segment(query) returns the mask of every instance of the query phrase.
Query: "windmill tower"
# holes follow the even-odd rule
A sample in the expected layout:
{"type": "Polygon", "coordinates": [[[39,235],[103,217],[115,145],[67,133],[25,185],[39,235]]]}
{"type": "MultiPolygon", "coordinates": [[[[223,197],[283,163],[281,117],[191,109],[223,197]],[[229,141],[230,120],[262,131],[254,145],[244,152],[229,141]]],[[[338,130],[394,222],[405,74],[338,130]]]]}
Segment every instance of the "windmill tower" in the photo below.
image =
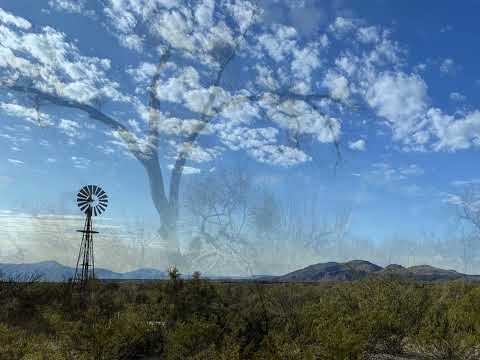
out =
{"type": "Polygon", "coordinates": [[[77,193],[77,204],[80,209],[86,216],[85,222],[83,230],[76,230],[79,232],[83,233],[81,244],[77,260],[76,268],[73,280],[73,284],[79,287],[81,291],[85,290],[89,280],[95,278],[94,265],[93,234],[99,233],[93,230],[92,218],[101,214],[105,211],[108,203],[108,197],[104,190],[95,185],[86,185],[77,193]]]}

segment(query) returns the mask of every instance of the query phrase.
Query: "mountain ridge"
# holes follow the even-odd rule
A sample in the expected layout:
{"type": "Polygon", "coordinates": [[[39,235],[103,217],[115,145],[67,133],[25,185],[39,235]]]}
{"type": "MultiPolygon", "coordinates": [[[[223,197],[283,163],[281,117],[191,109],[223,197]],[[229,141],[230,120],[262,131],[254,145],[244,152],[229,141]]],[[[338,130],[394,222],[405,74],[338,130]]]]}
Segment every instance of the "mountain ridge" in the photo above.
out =
{"type": "MultiPolygon", "coordinates": [[[[371,262],[363,260],[353,260],[345,262],[330,262],[313,264],[280,276],[258,276],[246,277],[224,276],[209,276],[209,278],[219,280],[241,280],[267,282],[339,282],[360,280],[369,276],[393,276],[421,281],[447,281],[463,279],[467,281],[480,282],[480,275],[471,275],[463,274],[454,270],[437,268],[430,265],[419,265],[408,267],[396,264],[392,264],[382,267],[371,262]]],[[[74,276],[75,269],[61,264],[56,261],[51,260],[31,263],[0,263],[0,278],[11,279],[23,282],[31,277],[40,277],[41,281],[54,282],[66,281],[74,276]]],[[[126,272],[117,272],[103,268],[95,268],[96,277],[103,280],[159,280],[168,278],[168,273],[154,268],[141,268],[126,272]]]]}
{"type": "Polygon", "coordinates": [[[463,274],[454,270],[437,268],[430,265],[419,265],[408,267],[396,264],[391,264],[383,268],[380,266],[365,260],[352,260],[345,262],[331,262],[314,264],[280,276],[270,276],[261,278],[260,281],[283,282],[317,282],[340,281],[352,281],[362,279],[371,276],[394,276],[411,279],[419,281],[447,281],[463,279],[469,281],[480,282],[480,275],[471,275],[463,274]]]}
{"type": "MultiPolygon", "coordinates": [[[[53,260],[44,261],[29,263],[0,263],[0,275],[8,279],[16,279],[21,281],[33,276],[39,276],[42,281],[53,282],[59,282],[66,281],[74,276],[75,268],[63,265],[53,260]]],[[[151,268],[141,268],[127,272],[117,272],[103,268],[95,268],[95,276],[100,279],[109,280],[139,280],[164,279],[168,277],[166,272],[151,268]]]]}

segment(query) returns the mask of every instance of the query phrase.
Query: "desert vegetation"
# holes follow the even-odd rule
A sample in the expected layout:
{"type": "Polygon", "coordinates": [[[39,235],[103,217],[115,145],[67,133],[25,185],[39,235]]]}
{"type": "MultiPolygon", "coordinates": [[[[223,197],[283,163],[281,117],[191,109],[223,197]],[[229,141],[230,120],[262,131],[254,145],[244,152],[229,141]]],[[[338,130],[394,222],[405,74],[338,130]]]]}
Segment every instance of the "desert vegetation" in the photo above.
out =
{"type": "Polygon", "coordinates": [[[90,295],[84,300],[66,283],[46,283],[34,281],[21,282],[4,280],[0,284],[0,359],[221,359],[363,359],[413,355],[417,359],[478,359],[480,342],[480,286],[459,281],[439,284],[420,283],[394,277],[368,278],[356,282],[303,284],[299,283],[277,284],[246,282],[215,282],[204,279],[196,272],[186,281],[175,268],[170,270],[170,280],[140,283],[129,282],[117,283],[91,282],[90,295]]]}

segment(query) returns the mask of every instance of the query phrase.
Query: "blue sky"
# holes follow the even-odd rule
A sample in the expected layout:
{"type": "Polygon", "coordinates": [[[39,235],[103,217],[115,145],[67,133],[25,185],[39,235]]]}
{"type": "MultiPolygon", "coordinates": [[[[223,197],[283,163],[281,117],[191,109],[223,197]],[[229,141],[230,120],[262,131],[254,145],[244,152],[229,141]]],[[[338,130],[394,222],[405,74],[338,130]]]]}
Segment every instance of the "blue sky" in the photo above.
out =
{"type": "MultiPolygon", "coordinates": [[[[456,219],[452,197],[480,179],[476,162],[480,140],[480,86],[479,53],[476,47],[478,4],[474,1],[455,3],[388,1],[310,1],[306,0],[260,1],[254,14],[248,2],[222,1],[209,8],[209,1],[123,0],[93,1],[52,0],[48,1],[0,0],[0,50],[5,61],[0,61],[1,82],[8,85],[30,78],[35,89],[97,107],[129,127],[145,153],[151,140],[146,135],[149,107],[146,90],[157,60],[169,47],[173,54],[167,63],[157,90],[162,103],[159,153],[166,183],[172,162],[181,150],[181,140],[202,117],[206,95],[215,93],[216,105],[241,102],[213,116],[196,143],[184,174],[188,182],[226,166],[246,168],[254,185],[272,190],[281,202],[302,201],[318,195],[318,208],[324,218],[333,219],[336,213],[350,208],[352,217],[349,234],[380,244],[390,237],[420,238],[423,230],[444,234],[456,219]],[[217,89],[206,87],[224,51],[231,49],[238,45],[238,54],[228,66],[217,89]],[[291,95],[328,94],[333,101],[313,104],[274,96],[282,92],[291,95]],[[245,101],[244,95],[261,94],[259,102],[245,101]],[[341,160],[336,156],[334,142],[340,143],[341,160]],[[241,32],[248,28],[242,43],[241,32]],[[288,142],[297,135],[297,143],[288,142]]],[[[33,97],[6,89],[0,99],[0,209],[6,213],[30,212],[35,208],[74,211],[67,197],[86,183],[100,183],[110,194],[109,218],[119,222],[126,217],[143,217],[155,226],[159,218],[152,203],[145,172],[120,135],[81,112],[63,108],[44,100],[39,104],[40,120],[33,97]]]]}

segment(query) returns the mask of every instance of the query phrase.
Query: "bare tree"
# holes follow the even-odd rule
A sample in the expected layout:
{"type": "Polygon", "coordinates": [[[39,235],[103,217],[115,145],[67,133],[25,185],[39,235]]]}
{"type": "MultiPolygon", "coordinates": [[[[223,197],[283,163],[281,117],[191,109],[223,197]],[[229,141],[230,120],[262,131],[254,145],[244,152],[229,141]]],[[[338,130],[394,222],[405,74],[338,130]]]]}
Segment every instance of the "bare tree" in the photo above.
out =
{"type": "Polygon", "coordinates": [[[470,270],[469,267],[475,259],[475,253],[480,241],[480,186],[471,184],[472,185],[467,186],[461,194],[456,197],[457,212],[457,216],[460,221],[460,240],[462,247],[462,253],[461,257],[464,265],[465,274],[470,270]]]}
{"type": "Polygon", "coordinates": [[[186,199],[186,205],[191,217],[192,237],[188,253],[190,265],[194,271],[200,269],[207,273],[221,269],[225,271],[239,270],[244,273],[253,274],[255,260],[254,247],[247,237],[248,206],[249,178],[246,173],[239,170],[224,170],[219,174],[209,174],[195,181],[190,187],[186,199]]]}
{"type": "Polygon", "coordinates": [[[255,245],[258,250],[260,245],[263,245],[261,251],[265,255],[261,257],[263,261],[267,261],[271,264],[279,260],[279,256],[281,252],[281,236],[279,236],[280,222],[280,205],[274,194],[266,189],[256,192],[261,194],[254,205],[249,212],[249,220],[255,232],[255,245]]]}
{"type": "Polygon", "coordinates": [[[137,218],[134,223],[130,225],[127,231],[130,240],[133,244],[133,249],[136,253],[137,258],[138,256],[137,266],[142,267],[146,267],[147,261],[147,254],[149,250],[150,246],[154,240],[154,234],[152,234],[148,231],[146,223],[144,219],[137,218]]]}
{"type": "MultiPolygon", "coordinates": [[[[6,91],[7,110],[18,113],[20,109],[29,115],[36,111],[38,123],[42,126],[50,124],[54,108],[70,109],[73,114],[83,113],[89,119],[110,128],[112,134],[120,140],[125,148],[144,168],[148,178],[151,196],[160,221],[159,234],[167,243],[174,260],[178,254],[179,246],[177,235],[181,181],[189,160],[214,156],[222,147],[202,149],[201,137],[232,126],[232,121],[244,122],[244,130],[251,129],[240,144],[225,136],[220,140],[231,148],[243,148],[264,162],[278,162],[280,157],[287,166],[306,159],[306,155],[297,148],[301,136],[310,136],[324,142],[334,143],[338,152],[339,122],[325,113],[339,100],[316,88],[305,84],[304,72],[291,65],[292,59],[270,72],[263,63],[257,70],[264,75],[262,81],[255,80],[257,74],[234,87],[231,82],[248,61],[257,61],[265,50],[259,42],[260,34],[265,29],[261,23],[261,7],[253,1],[219,2],[210,11],[203,2],[170,8],[153,1],[141,8],[125,3],[123,8],[113,1],[105,0],[102,4],[104,21],[123,46],[135,51],[142,66],[136,69],[131,66],[123,69],[111,65],[112,60],[84,56],[77,47],[66,40],[66,35],[49,27],[34,29],[26,19],[19,18],[0,41],[9,58],[0,65],[0,84],[6,91]],[[122,76],[122,70],[138,79],[134,93],[124,94],[130,87],[115,81],[122,76]],[[260,130],[248,123],[247,119],[274,119],[277,129],[265,127],[260,130]],[[24,45],[26,37],[31,41],[38,39],[47,50],[41,52],[24,45]],[[131,105],[131,109],[122,117],[122,111],[112,111],[111,104],[131,105]],[[282,145],[281,136],[274,140],[262,140],[262,138],[277,138],[277,131],[284,131],[287,143],[282,145]],[[254,148],[245,144],[249,141],[263,142],[262,146],[254,148]],[[170,177],[166,179],[164,161],[170,162],[170,177]],[[214,121],[237,118],[214,128],[214,121]],[[183,90],[176,91],[172,86],[182,83],[183,90]],[[168,27],[175,21],[182,25],[175,28],[168,27]],[[248,33],[255,27],[255,35],[248,33]],[[320,129],[318,135],[312,128],[320,129]]],[[[320,43],[314,41],[298,49],[306,54],[319,52],[320,43]]],[[[268,65],[276,64],[275,53],[269,55],[268,65]]]]}

